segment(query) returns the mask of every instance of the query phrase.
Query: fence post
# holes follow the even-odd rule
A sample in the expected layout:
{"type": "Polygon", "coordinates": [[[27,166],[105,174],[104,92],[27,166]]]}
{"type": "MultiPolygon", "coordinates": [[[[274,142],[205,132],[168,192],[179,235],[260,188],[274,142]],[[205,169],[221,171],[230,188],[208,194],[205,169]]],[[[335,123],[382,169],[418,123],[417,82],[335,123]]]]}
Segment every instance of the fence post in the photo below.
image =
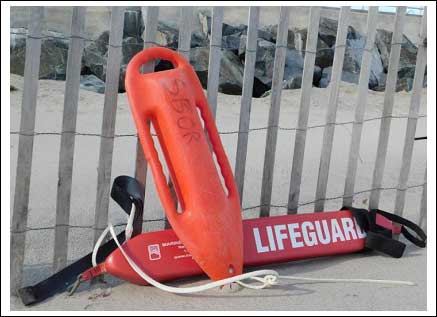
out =
{"type": "Polygon", "coordinates": [[[192,30],[193,14],[193,7],[181,7],[181,13],[179,26],[178,49],[178,53],[182,54],[189,62],[190,54],[191,34],[192,30]]]}
{"type": "Polygon", "coordinates": [[[407,123],[402,160],[395,203],[395,214],[402,215],[403,213],[407,183],[411,165],[417,123],[424,77],[427,61],[427,49],[425,43],[427,35],[427,11],[425,6],[425,8],[422,19],[420,34],[420,42],[418,45],[418,51],[416,60],[416,64],[413,83],[412,94],[410,104],[409,115],[407,123]]]}
{"type": "Polygon", "coordinates": [[[290,181],[290,186],[288,202],[288,214],[293,214],[297,213],[299,200],[303,165],[307,130],[309,113],[310,109],[311,93],[313,82],[313,77],[316,53],[317,46],[320,12],[320,7],[311,7],[307,30],[306,51],[304,61],[304,66],[302,78],[302,86],[300,98],[300,106],[298,122],[298,126],[296,130],[291,174],[290,181]]]}
{"type": "Polygon", "coordinates": [[[55,273],[66,266],[67,261],[68,249],[68,242],[70,211],[71,190],[76,126],[78,99],[80,84],[80,67],[84,43],[83,36],[86,7],[74,7],[73,10],[71,26],[71,38],[69,46],[66,75],[64,100],[63,121],[59,159],[58,180],[58,186],[56,210],[56,222],[54,248],[53,269],[55,273]]]}
{"type": "MultiPolygon", "coordinates": [[[[146,8],[142,7],[142,11],[145,28],[144,33],[144,43],[143,48],[146,49],[155,45],[156,34],[158,23],[159,11],[159,7],[148,7],[146,8]]],[[[136,149],[135,172],[135,177],[141,185],[144,190],[143,195],[143,199],[145,195],[146,182],[147,176],[147,162],[139,139],[137,136],[136,149]]],[[[139,221],[133,224],[133,233],[134,235],[142,232],[143,216],[139,215],[137,219],[139,221]]],[[[155,63],[156,62],[152,61],[142,66],[142,73],[150,73],[154,71],[155,63]]]]}
{"type": "Polygon", "coordinates": [[[242,205],[247,151],[249,126],[250,124],[250,117],[254,78],[257,47],[257,40],[259,17],[259,7],[249,7],[248,29],[246,43],[245,61],[243,79],[243,85],[241,101],[238,135],[235,169],[235,179],[240,199],[240,205],[242,205]]]}
{"type": "Polygon", "coordinates": [[[336,38],[335,49],[332,71],[332,75],[330,83],[330,91],[326,116],[326,126],[324,129],[321,157],[319,167],[315,206],[314,208],[315,212],[323,211],[326,195],[326,190],[328,181],[330,164],[335,127],[336,116],[337,112],[339,88],[342,72],[348,26],[350,10],[350,7],[346,6],[341,8],[340,13],[336,38]]]}
{"type": "Polygon", "coordinates": [[[25,248],[25,241],[28,216],[28,209],[30,182],[32,162],[36,107],[39,73],[41,49],[41,40],[44,16],[44,7],[34,7],[31,11],[31,16],[26,44],[25,66],[24,73],[23,92],[21,109],[20,132],[18,150],[16,179],[11,229],[10,260],[10,266],[11,282],[10,286],[11,294],[16,294],[17,290],[21,287],[25,248]]]}
{"type": "Polygon", "coordinates": [[[223,14],[223,7],[214,7],[212,11],[211,34],[210,44],[209,59],[208,71],[207,90],[207,98],[212,114],[214,118],[216,117],[217,105],[217,99],[219,84],[219,78],[221,59],[222,30],[223,14]]]}
{"type": "Polygon", "coordinates": [[[262,183],[260,209],[260,216],[265,217],[269,215],[270,209],[271,198],[275,156],[280,108],[282,86],[287,44],[289,17],[289,7],[281,7],[279,21],[276,45],[272,84],[271,104],[269,112],[268,127],[266,139],[266,143],[262,183]]]}
{"type": "Polygon", "coordinates": [[[108,221],[108,213],[112,163],[115,124],[118,93],[120,68],[122,53],[122,43],[124,16],[124,7],[112,7],[111,21],[107,63],[104,104],[99,158],[95,218],[95,231],[94,240],[96,241],[106,226],[108,221]]]}
{"type": "Polygon", "coordinates": [[[369,200],[369,209],[377,209],[379,204],[380,192],[384,172],[391,122],[391,118],[393,107],[396,87],[398,68],[400,55],[406,7],[398,7],[395,22],[394,33],[393,31],[391,46],[386,84],[384,98],[383,117],[381,121],[378,145],[377,150],[374,170],[372,184],[372,191],[369,200]]]}
{"type": "Polygon", "coordinates": [[[368,87],[372,57],[372,51],[374,47],[374,42],[376,31],[378,12],[378,7],[369,7],[368,13],[366,41],[362,57],[359,84],[359,88],[357,98],[357,105],[356,107],[351,139],[346,177],[343,201],[343,206],[352,206],[356,175],[362,131],[363,122],[367,103],[368,87]]]}

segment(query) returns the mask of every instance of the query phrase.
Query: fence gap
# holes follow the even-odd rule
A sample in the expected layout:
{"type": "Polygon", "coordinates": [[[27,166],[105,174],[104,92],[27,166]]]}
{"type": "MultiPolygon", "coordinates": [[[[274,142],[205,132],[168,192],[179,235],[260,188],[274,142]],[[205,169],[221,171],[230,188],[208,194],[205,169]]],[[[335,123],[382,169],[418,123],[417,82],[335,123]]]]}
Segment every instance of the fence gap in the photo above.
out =
{"type": "Polygon", "coordinates": [[[327,185],[328,181],[334,134],[338,103],[339,86],[340,86],[344,57],[346,46],[346,39],[347,35],[350,11],[350,7],[345,6],[340,9],[339,19],[336,38],[331,80],[329,84],[330,89],[326,117],[326,126],[324,129],[322,148],[318,175],[318,179],[316,193],[316,201],[314,207],[314,211],[317,212],[323,211],[325,202],[327,185]]]}
{"type": "Polygon", "coordinates": [[[425,8],[422,19],[416,62],[410,106],[405,137],[404,146],[402,157],[402,161],[396,195],[395,206],[395,214],[402,215],[404,209],[406,189],[409,174],[410,170],[415,140],[417,122],[423,86],[424,77],[427,61],[427,48],[425,44],[427,36],[427,11],[425,6],[425,8]]]}
{"type": "Polygon", "coordinates": [[[273,177],[278,128],[282,87],[283,78],[287,46],[287,42],[289,18],[289,7],[280,7],[280,13],[276,45],[272,83],[271,103],[269,113],[265,152],[263,173],[261,193],[260,210],[260,216],[265,217],[269,215],[270,211],[271,198],[273,177]]]}
{"type": "Polygon", "coordinates": [[[250,127],[250,117],[254,78],[257,47],[257,40],[259,17],[259,7],[249,7],[248,28],[246,43],[245,63],[244,67],[243,82],[239,123],[236,157],[235,170],[235,178],[240,200],[240,205],[242,205],[247,152],[249,125],[250,127]]]}
{"type": "Polygon", "coordinates": [[[391,122],[391,117],[393,109],[397,78],[401,47],[401,43],[403,38],[404,16],[405,18],[406,7],[398,7],[395,19],[395,24],[392,38],[387,77],[384,98],[383,117],[381,121],[378,145],[375,162],[372,184],[372,191],[369,200],[369,209],[377,209],[379,204],[380,192],[384,171],[389,137],[391,122]]]}
{"type": "Polygon", "coordinates": [[[39,73],[41,49],[41,39],[44,20],[44,7],[33,7],[31,10],[31,16],[26,43],[26,49],[22,100],[20,124],[20,131],[18,149],[16,178],[13,213],[12,216],[10,254],[11,258],[10,265],[11,280],[10,289],[12,294],[16,294],[17,290],[21,287],[22,279],[22,274],[24,261],[26,229],[27,225],[30,182],[32,162],[36,107],[39,73]]]}
{"type": "Polygon", "coordinates": [[[369,7],[368,13],[367,26],[366,41],[362,57],[360,75],[358,87],[357,104],[355,111],[355,115],[352,132],[347,170],[345,184],[343,202],[343,206],[352,206],[353,202],[353,196],[355,185],[357,166],[362,133],[363,122],[367,103],[368,85],[372,60],[372,53],[374,46],[378,14],[378,7],[369,7]]]}
{"type": "Polygon", "coordinates": [[[78,102],[80,83],[80,67],[84,45],[84,28],[86,7],[74,7],[73,10],[71,26],[71,37],[69,45],[66,74],[62,131],[59,159],[58,182],[58,186],[56,208],[56,221],[54,247],[53,268],[55,273],[66,266],[68,253],[68,241],[70,217],[70,207],[75,139],[76,126],[78,102]]]}
{"type": "Polygon", "coordinates": [[[302,86],[300,98],[300,106],[298,124],[296,131],[292,165],[288,203],[287,209],[289,214],[293,214],[297,213],[299,200],[304,158],[305,146],[310,106],[312,86],[318,36],[320,13],[320,7],[311,7],[310,14],[308,22],[306,50],[304,61],[304,66],[302,78],[302,86]]]}
{"type": "Polygon", "coordinates": [[[124,19],[124,7],[112,7],[111,20],[106,77],[103,116],[100,145],[96,202],[95,217],[95,231],[94,240],[96,241],[106,226],[107,226],[112,163],[115,124],[120,71],[122,52],[122,43],[124,19]]]}

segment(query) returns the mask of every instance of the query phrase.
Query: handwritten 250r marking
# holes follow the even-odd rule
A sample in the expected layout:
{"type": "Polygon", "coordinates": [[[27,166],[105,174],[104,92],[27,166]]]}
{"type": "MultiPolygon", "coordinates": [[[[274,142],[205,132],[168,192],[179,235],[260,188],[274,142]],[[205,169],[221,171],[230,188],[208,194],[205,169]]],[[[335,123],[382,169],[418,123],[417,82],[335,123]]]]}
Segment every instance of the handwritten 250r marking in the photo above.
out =
{"type": "Polygon", "coordinates": [[[177,126],[182,130],[183,136],[187,141],[188,144],[193,141],[198,141],[201,136],[200,132],[196,131],[196,123],[193,117],[193,113],[189,99],[185,98],[181,93],[181,89],[186,86],[185,82],[180,79],[174,79],[172,83],[173,88],[165,87],[167,92],[170,97],[170,103],[171,107],[174,111],[180,115],[177,120],[177,126]]]}

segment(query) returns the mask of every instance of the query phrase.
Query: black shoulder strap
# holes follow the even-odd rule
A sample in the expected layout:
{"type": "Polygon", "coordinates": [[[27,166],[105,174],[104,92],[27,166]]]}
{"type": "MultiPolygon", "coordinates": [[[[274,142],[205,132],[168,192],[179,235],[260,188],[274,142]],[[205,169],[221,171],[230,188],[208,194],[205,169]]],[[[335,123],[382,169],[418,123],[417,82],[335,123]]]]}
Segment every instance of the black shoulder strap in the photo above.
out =
{"type": "Polygon", "coordinates": [[[403,254],[406,246],[405,244],[393,238],[393,235],[391,230],[381,226],[376,223],[376,213],[402,226],[401,232],[405,237],[407,239],[417,246],[424,248],[426,245],[426,235],[420,227],[408,220],[400,216],[377,209],[368,210],[351,207],[343,207],[342,210],[350,210],[356,219],[359,226],[366,231],[367,235],[365,243],[365,247],[399,259],[403,254]],[[407,228],[413,230],[417,235],[417,237],[410,233],[407,228]]]}
{"type": "MultiPolygon", "coordinates": [[[[42,301],[57,294],[65,291],[76,281],[79,274],[92,267],[92,253],[90,253],[46,279],[35,285],[22,288],[17,291],[24,305],[31,305],[42,301]]],[[[121,207],[127,214],[130,214],[132,203],[136,205],[135,223],[142,224],[143,204],[143,195],[144,191],[141,186],[134,178],[127,176],[119,176],[114,180],[111,192],[111,196],[121,207]]],[[[99,263],[105,260],[107,256],[117,249],[116,243],[112,239],[100,247],[97,256],[97,262],[99,263]]],[[[117,235],[118,240],[122,243],[125,239],[125,233],[124,231],[117,235]]],[[[135,229],[135,224],[132,236],[141,233],[141,227],[135,229]]]]}

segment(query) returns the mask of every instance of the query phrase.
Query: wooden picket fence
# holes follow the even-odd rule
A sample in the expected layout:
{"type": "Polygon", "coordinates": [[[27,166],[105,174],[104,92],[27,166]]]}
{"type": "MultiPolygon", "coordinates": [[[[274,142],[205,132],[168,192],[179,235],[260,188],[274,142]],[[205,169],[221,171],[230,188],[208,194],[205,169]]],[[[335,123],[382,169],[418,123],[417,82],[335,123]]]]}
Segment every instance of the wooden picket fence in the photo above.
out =
{"type": "MultiPolygon", "coordinates": [[[[29,204],[29,194],[39,69],[44,18],[44,7],[33,7],[27,36],[24,78],[16,180],[11,232],[11,289],[14,293],[21,285],[29,204]]],[[[72,174],[80,76],[80,67],[84,44],[84,28],[86,8],[76,6],[73,10],[67,67],[59,165],[53,269],[57,272],[67,264],[68,243],[72,174]]],[[[94,227],[96,239],[107,225],[119,76],[122,50],[122,33],[125,7],[112,7],[108,58],[98,170],[94,227]]],[[[281,94],[287,43],[290,7],[281,7],[279,18],[266,142],[260,202],[260,216],[270,216],[273,176],[281,100],[281,94]]],[[[307,130],[320,15],[320,7],[311,7],[308,22],[308,30],[300,99],[300,107],[294,145],[288,204],[288,214],[297,213],[298,208],[307,130]]],[[[315,200],[315,212],[324,210],[336,118],[340,80],[343,64],[350,7],[342,7],[340,11],[327,110],[315,200]]],[[[396,15],[384,101],[384,105],[369,203],[370,208],[378,207],[387,149],[394,99],[406,7],[398,7],[396,15]]],[[[235,169],[234,173],[240,197],[243,193],[253,84],[254,79],[260,7],[249,7],[246,51],[235,169]]],[[[359,149],[367,95],[373,44],[375,37],[378,13],[378,7],[370,7],[368,13],[366,40],[359,80],[359,88],[352,133],[343,200],[343,205],[352,205],[359,149]]],[[[396,197],[396,211],[402,215],[411,163],[423,81],[426,64],[426,9],[422,21],[415,74],[402,158],[402,163],[396,197]]],[[[207,97],[212,113],[216,115],[221,53],[222,24],[224,13],[223,7],[214,7],[212,13],[207,97]]],[[[181,13],[178,51],[188,58],[190,52],[191,22],[194,16],[193,7],[182,7],[181,13]]],[[[144,48],[155,45],[155,36],[158,24],[159,7],[143,7],[143,15],[145,24],[144,48]]],[[[135,177],[146,186],[147,163],[137,139],[137,149],[135,165],[135,177]]],[[[426,221],[426,179],[425,174],[420,215],[422,227],[426,221]]],[[[153,64],[143,65],[143,72],[153,72],[153,64]]]]}

